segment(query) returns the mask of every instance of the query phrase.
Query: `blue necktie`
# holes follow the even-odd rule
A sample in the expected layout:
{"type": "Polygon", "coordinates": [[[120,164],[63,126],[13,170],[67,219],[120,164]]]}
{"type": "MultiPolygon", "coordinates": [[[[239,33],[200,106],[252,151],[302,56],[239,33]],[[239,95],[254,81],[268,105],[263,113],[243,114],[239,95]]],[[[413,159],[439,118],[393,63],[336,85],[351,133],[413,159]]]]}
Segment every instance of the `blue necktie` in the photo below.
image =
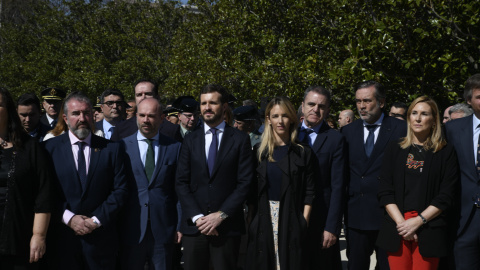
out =
{"type": "Polygon", "coordinates": [[[77,144],[79,149],[78,150],[78,173],[82,187],[83,190],[85,190],[86,183],[87,179],[86,166],[86,162],[84,152],[84,148],[85,142],[78,141],[77,144]]]}
{"type": "Polygon", "coordinates": [[[301,130],[304,132],[304,136],[302,140],[302,143],[307,144],[310,146],[312,146],[310,136],[310,134],[314,132],[314,130],[308,128],[306,129],[301,130]]]}
{"type": "Polygon", "coordinates": [[[218,138],[217,129],[215,128],[211,128],[210,130],[212,134],[212,141],[209,148],[208,157],[208,163],[209,173],[211,177],[213,170],[217,153],[218,145],[218,138]]]}
{"type": "Polygon", "coordinates": [[[378,125],[366,125],[367,130],[368,128],[369,133],[367,139],[365,143],[365,152],[368,158],[369,157],[370,157],[374,147],[374,141],[375,135],[374,133],[378,125]]]}

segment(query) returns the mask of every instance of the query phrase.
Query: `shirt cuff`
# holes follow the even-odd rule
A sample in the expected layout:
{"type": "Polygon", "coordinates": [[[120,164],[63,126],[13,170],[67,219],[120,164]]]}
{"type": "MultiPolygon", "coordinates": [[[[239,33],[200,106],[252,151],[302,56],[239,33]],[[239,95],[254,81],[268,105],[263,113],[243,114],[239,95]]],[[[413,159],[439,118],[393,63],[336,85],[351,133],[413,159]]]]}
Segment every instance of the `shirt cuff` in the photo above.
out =
{"type": "Polygon", "coordinates": [[[64,212],[62,219],[63,223],[67,225],[68,225],[70,221],[73,217],[75,214],[69,210],[67,208],[64,212]]]}
{"type": "Polygon", "coordinates": [[[200,215],[197,215],[192,218],[192,222],[195,224],[198,219],[204,216],[203,214],[198,214],[200,215]]]}
{"type": "Polygon", "coordinates": [[[103,225],[101,223],[96,216],[93,216],[92,219],[94,222],[95,223],[97,224],[97,228],[103,225]]]}

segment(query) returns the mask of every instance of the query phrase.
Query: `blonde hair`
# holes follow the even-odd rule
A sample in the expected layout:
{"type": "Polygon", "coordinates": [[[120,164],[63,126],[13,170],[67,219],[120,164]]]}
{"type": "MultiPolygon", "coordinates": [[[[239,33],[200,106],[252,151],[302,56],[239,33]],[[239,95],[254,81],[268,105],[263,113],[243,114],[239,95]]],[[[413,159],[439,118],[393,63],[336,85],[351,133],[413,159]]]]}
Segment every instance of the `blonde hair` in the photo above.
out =
{"type": "Polygon", "coordinates": [[[431,109],[434,123],[431,131],[428,137],[424,143],[422,147],[426,150],[432,149],[434,153],[442,149],[446,145],[446,141],[443,137],[441,129],[440,118],[438,106],[434,100],[427,96],[422,96],[415,99],[411,104],[408,109],[407,114],[407,124],[408,126],[407,131],[407,135],[399,144],[401,148],[405,149],[409,147],[413,144],[413,140],[414,136],[413,131],[411,127],[411,122],[410,117],[415,106],[420,103],[425,103],[429,105],[431,109]]]}
{"type": "Polygon", "coordinates": [[[299,121],[296,115],[296,111],[291,102],[287,98],[283,97],[275,97],[268,103],[265,112],[265,126],[264,131],[262,135],[262,139],[257,153],[259,162],[266,156],[270,162],[276,162],[273,158],[273,153],[275,146],[275,140],[272,126],[267,123],[267,119],[270,117],[270,113],[273,107],[277,105],[285,112],[290,121],[289,133],[290,133],[290,144],[297,144],[295,143],[297,136],[297,129],[299,121]]]}

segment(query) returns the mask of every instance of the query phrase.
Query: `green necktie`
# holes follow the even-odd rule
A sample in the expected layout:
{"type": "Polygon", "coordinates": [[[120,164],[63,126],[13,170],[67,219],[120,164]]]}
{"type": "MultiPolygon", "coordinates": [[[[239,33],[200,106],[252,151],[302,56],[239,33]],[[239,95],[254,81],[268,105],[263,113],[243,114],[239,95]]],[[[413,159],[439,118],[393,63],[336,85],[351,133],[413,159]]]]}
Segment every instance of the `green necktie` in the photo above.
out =
{"type": "Polygon", "coordinates": [[[153,145],[153,140],[149,139],[145,139],[144,141],[147,142],[148,145],[148,149],[146,155],[145,165],[145,169],[146,175],[150,183],[155,167],[155,161],[153,145]]]}

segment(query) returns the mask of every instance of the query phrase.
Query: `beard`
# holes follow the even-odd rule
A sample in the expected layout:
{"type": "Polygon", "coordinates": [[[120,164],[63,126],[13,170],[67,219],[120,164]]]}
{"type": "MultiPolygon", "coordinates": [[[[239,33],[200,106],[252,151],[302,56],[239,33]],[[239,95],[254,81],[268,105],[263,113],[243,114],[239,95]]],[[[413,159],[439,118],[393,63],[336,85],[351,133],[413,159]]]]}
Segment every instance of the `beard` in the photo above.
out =
{"type": "Polygon", "coordinates": [[[78,138],[82,140],[86,138],[90,133],[91,131],[89,129],[85,128],[80,128],[73,131],[73,132],[77,137],[78,138]]]}
{"type": "Polygon", "coordinates": [[[218,114],[214,113],[214,115],[210,118],[207,119],[204,115],[203,119],[204,117],[204,122],[209,125],[214,124],[218,122],[219,122],[219,120],[223,118],[223,114],[218,114]]]}

